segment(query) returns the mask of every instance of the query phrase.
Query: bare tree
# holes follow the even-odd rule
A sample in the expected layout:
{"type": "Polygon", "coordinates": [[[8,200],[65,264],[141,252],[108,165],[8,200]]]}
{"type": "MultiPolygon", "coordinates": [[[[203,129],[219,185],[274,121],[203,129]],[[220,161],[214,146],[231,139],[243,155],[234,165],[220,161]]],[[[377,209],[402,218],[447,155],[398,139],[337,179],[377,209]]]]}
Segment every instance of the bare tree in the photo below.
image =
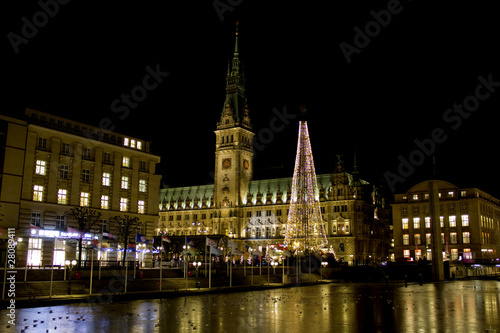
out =
{"type": "Polygon", "coordinates": [[[122,260],[123,265],[125,265],[126,256],[126,252],[130,236],[135,233],[140,225],[139,218],[137,217],[130,217],[128,214],[123,216],[117,216],[113,217],[110,221],[114,226],[117,231],[118,242],[121,243],[124,250],[124,254],[122,260]]]}
{"type": "Polygon", "coordinates": [[[80,268],[82,255],[82,242],[84,234],[90,232],[99,222],[101,217],[101,213],[89,208],[83,207],[75,207],[70,209],[68,216],[72,219],[76,221],[78,227],[77,228],[80,232],[79,231],[78,246],[78,250],[79,254],[77,267],[80,268]]]}

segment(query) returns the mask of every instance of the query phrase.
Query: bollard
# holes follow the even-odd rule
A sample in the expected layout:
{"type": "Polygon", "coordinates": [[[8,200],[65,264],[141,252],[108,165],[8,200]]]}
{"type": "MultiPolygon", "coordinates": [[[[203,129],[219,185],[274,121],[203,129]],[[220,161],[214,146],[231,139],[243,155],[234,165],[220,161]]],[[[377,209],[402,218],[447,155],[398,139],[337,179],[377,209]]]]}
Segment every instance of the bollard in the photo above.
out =
{"type": "Polygon", "coordinates": [[[405,289],[408,285],[408,277],[405,273],[404,277],[405,283],[405,289]]]}
{"type": "Polygon", "coordinates": [[[423,275],[421,274],[419,274],[419,285],[422,286],[423,284],[423,275]]]}

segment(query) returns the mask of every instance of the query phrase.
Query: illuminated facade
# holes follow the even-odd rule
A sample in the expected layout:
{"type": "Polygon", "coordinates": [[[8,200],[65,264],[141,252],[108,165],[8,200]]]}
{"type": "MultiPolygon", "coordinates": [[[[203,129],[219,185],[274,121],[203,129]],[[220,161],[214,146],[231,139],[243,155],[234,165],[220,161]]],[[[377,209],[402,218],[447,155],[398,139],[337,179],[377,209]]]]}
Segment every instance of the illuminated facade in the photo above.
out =
{"type": "MultiPolygon", "coordinates": [[[[292,178],[253,180],[253,141],[254,133],[250,121],[250,112],[246,101],[244,79],[238,52],[238,35],[236,34],[235,50],[232,62],[228,69],[226,81],[226,96],[220,119],[216,128],[214,185],[204,185],[161,189],[159,201],[160,215],[157,234],[178,235],[225,235],[234,239],[242,251],[245,246],[261,250],[272,244],[283,244],[287,220],[290,210],[290,198],[293,185],[292,178]]],[[[356,165],[352,174],[345,172],[340,156],[333,173],[317,175],[319,207],[324,220],[329,252],[335,253],[337,258],[352,263],[358,263],[388,260],[390,214],[377,188],[360,179],[356,165]]]]}
{"type": "MultiPolygon", "coordinates": [[[[492,260],[497,261],[500,256],[500,200],[476,188],[468,188],[462,189],[450,183],[443,181],[436,181],[439,192],[439,205],[441,238],[443,258],[451,261],[469,263],[484,263],[492,260]]],[[[405,194],[396,194],[393,206],[394,251],[396,259],[405,257],[409,260],[417,260],[424,257],[429,260],[433,257],[430,245],[432,241],[430,205],[429,200],[429,180],[416,185],[405,194]]]]}
{"type": "MultiPolygon", "coordinates": [[[[27,108],[25,121],[1,117],[4,136],[2,145],[4,149],[0,201],[3,216],[2,227],[15,229],[18,242],[16,249],[18,265],[42,266],[51,264],[64,265],[65,259],[76,259],[75,235],[68,231],[68,227],[77,228],[76,222],[67,217],[72,207],[87,207],[101,213],[101,223],[90,233],[84,236],[86,248],[92,249],[94,240],[102,240],[102,233],[114,232],[109,220],[113,217],[126,215],[138,217],[143,226],[138,232],[152,240],[158,217],[158,195],[161,176],[155,174],[155,166],[161,159],[149,151],[150,143],[144,140],[123,135],[27,108]]],[[[122,253],[117,252],[117,245],[113,240],[104,240],[100,245],[98,256],[104,260],[118,260],[122,253]],[[104,243],[107,250],[102,250],[104,243]]],[[[144,263],[151,262],[150,243],[137,259],[144,263]]],[[[90,260],[84,251],[81,258],[90,260]]],[[[134,244],[136,232],[131,237],[134,244]]]]}

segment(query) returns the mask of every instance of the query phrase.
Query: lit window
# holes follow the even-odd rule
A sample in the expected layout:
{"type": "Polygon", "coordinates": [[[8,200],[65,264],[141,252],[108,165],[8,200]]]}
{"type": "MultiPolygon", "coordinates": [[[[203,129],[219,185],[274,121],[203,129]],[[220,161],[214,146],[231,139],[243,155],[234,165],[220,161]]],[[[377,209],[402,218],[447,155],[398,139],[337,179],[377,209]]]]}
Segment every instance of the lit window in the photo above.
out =
{"type": "Polygon", "coordinates": [[[427,233],[426,236],[426,244],[428,245],[432,244],[432,237],[430,233],[427,233]]]}
{"type": "Polygon", "coordinates": [[[454,196],[454,192],[453,191],[449,191],[448,193],[448,197],[453,197],[454,196]]]}
{"type": "Polygon", "coordinates": [[[409,228],[408,223],[408,218],[403,218],[402,221],[402,229],[407,229],[409,228]]]}
{"type": "Polygon", "coordinates": [[[109,197],[106,195],[102,195],[101,198],[101,209],[109,209],[109,197]]]}
{"type": "Polygon", "coordinates": [[[431,218],[429,217],[425,217],[425,228],[430,228],[431,226],[431,218]]]}
{"type": "Polygon", "coordinates": [[[80,199],[80,206],[84,207],[88,207],[89,205],[89,193],[87,192],[81,192],[80,199]]]}
{"type": "Polygon", "coordinates": [[[462,226],[469,226],[469,215],[462,215],[461,218],[462,222],[462,226]]]}
{"type": "Polygon", "coordinates": [[[46,175],[46,161],[41,160],[37,160],[36,162],[36,166],[35,173],[39,175],[46,175]]]}
{"type": "Polygon", "coordinates": [[[122,166],[125,167],[130,167],[130,158],[125,156],[124,156],[122,160],[122,166]]]}
{"type": "Polygon", "coordinates": [[[403,254],[405,258],[409,258],[410,256],[410,250],[403,250],[403,254]]]}
{"type": "Polygon", "coordinates": [[[110,173],[103,173],[102,178],[102,185],[105,186],[110,186],[110,173]]]}
{"type": "Polygon", "coordinates": [[[58,204],[66,204],[67,202],[67,190],[65,189],[59,189],[58,192],[58,204]]]}
{"type": "Polygon", "coordinates": [[[458,249],[451,249],[451,254],[450,259],[453,261],[458,260],[458,249]]]}
{"type": "Polygon", "coordinates": [[[121,188],[124,189],[128,189],[129,187],[129,177],[125,176],[122,176],[121,181],[121,188]]]}
{"type": "Polygon", "coordinates": [[[146,192],[146,180],[142,179],[140,179],[139,182],[139,192],[146,192]]]}
{"type": "Polygon", "coordinates": [[[142,142],[141,141],[137,141],[137,149],[142,150],[142,142]]]}
{"type": "Polygon", "coordinates": [[[403,245],[409,245],[409,236],[408,234],[404,234],[403,237],[403,245]]]}
{"type": "Polygon", "coordinates": [[[452,227],[456,227],[456,216],[452,215],[454,216],[449,216],[449,226],[452,227]]]}
{"type": "Polygon", "coordinates": [[[416,245],[420,245],[421,243],[421,238],[420,234],[415,234],[414,237],[415,243],[416,245]]]}
{"type": "Polygon", "coordinates": [[[444,228],[444,216],[440,216],[440,227],[443,228],[444,228]]]}
{"type": "Polygon", "coordinates": [[[120,211],[127,211],[128,207],[128,199],[126,198],[121,198],[120,201],[120,211]]]}
{"type": "Polygon", "coordinates": [[[469,244],[470,242],[470,232],[463,232],[462,235],[463,239],[463,243],[465,244],[469,244]]]}
{"type": "Polygon", "coordinates": [[[129,138],[124,138],[123,144],[125,145],[123,146],[129,146],[129,138]]]}
{"type": "Polygon", "coordinates": [[[418,200],[418,194],[413,194],[413,200],[418,200]]]}
{"type": "Polygon", "coordinates": [[[136,142],[134,139],[131,139],[130,142],[130,146],[131,148],[135,148],[136,142]]]}
{"type": "Polygon", "coordinates": [[[455,232],[451,233],[450,234],[450,243],[452,244],[456,244],[457,242],[457,233],[455,232]]]}
{"type": "Polygon", "coordinates": [[[420,229],[420,219],[419,217],[415,217],[414,219],[413,217],[413,224],[414,224],[413,228],[416,229],[420,229]]]}
{"type": "Polygon", "coordinates": [[[143,214],[145,213],[145,204],[143,200],[139,200],[138,203],[138,213],[143,214]]]}
{"type": "Polygon", "coordinates": [[[33,201],[43,201],[43,186],[38,185],[34,185],[33,196],[33,201]]]}

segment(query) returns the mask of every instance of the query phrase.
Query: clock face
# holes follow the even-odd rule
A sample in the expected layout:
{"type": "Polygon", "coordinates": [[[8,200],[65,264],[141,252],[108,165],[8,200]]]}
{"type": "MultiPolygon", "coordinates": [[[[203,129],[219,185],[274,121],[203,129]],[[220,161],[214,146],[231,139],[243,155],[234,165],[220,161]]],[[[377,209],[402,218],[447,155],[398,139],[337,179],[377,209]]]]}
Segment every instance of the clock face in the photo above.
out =
{"type": "Polygon", "coordinates": [[[244,170],[249,170],[249,161],[245,159],[243,161],[243,166],[244,170]]]}
{"type": "Polygon", "coordinates": [[[231,160],[230,158],[226,158],[222,160],[222,169],[229,169],[231,166],[231,160]]]}

